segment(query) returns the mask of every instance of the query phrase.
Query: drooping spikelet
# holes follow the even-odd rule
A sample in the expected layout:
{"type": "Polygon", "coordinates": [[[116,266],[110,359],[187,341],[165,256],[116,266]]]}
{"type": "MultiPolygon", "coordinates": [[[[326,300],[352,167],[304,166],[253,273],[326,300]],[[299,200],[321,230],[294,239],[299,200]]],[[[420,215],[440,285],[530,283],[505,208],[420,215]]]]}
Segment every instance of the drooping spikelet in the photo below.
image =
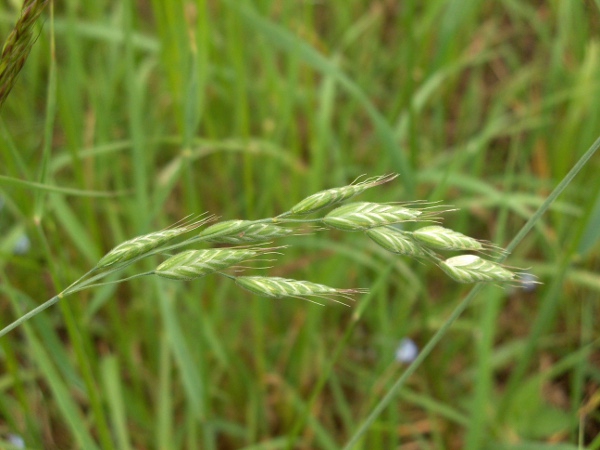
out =
{"type": "Polygon", "coordinates": [[[205,276],[212,273],[226,269],[236,264],[250,259],[273,250],[266,248],[225,248],[221,249],[190,250],[179,253],[166,260],[155,269],[154,273],[162,277],[177,280],[189,280],[205,276]]]}
{"type": "Polygon", "coordinates": [[[454,280],[461,283],[492,282],[505,282],[514,280],[517,276],[517,274],[507,269],[501,265],[481,258],[475,255],[459,255],[438,263],[441,269],[454,280]]]}
{"type": "Polygon", "coordinates": [[[480,241],[450,229],[440,226],[429,226],[418,229],[412,233],[413,237],[427,247],[438,250],[455,250],[476,251],[483,250],[484,246],[480,241]]]}
{"type": "Polygon", "coordinates": [[[96,265],[96,269],[101,269],[123,263],[131,260],[150,251],[162,246],[177,237],[192,230],[197,228],[207,222],[210,218],[179,227],[170,228],[136,237],[136,238],[126,241],[118,245],[106,254],[96,265]]]}
{"type": "Polygon", "coordinates": [[[395,204],[383,204],[364,202],[357,202],[339,207],[327,214],[322,220],[324,224],[330,227],[346,231],[359,231],[405,221],[413,221],[419,218],[424,212],[416,209],[411,209],[395,204]]]}
{"type": "Polygon", "coordinates": [[[49,1],[47,0],[24,0],[20,17],[4,44],[0,58],[0,107],[1,107],[11,90],[19,73],[23,66],[35,41],[35,23],[43,10],[49,1]]]}
{"type": "Polygon", "coordinates": [[[216,224],[204,230],[197,236],[203,240],[214,243],[247,244],[263,242],[287,236],[293,232],[292,229],[269,223],[259,222],[244,220],[233,220],[216,224]]]}
{"type": "Polygon", "coordinates": [[[307,281],[290,279],[278,277],[250,276],[242,276],[235,279],[236,284],[245,289],[258,295],[274,298],[291,297],[303,298],[306,297],[314,297],[327,298],[336,301],[334,297],[341,297],[351,300],[351,295],[366,292],[362,289],[338,289],[324,285],[307,281]]]}
{"type": "Polygon", "coordinates": [[[366,231],[366,235],[383,248],[393,253],[417,257],[425,256],[425,252],[418,242],[411,238],[411,234],[391,227],[378,227],[376,228],[372,228],[366,231]]]}
{"type": "Polygon", "coordinates": [[[369,178],[361,182],[354,183],[346,186],[324,190],[314,194],[304,199],[291,208],[288,213],[302,215],[313,213],[319,210],[346,200],[372,187],[389,182],[397,177],[397,173],[369,178]]]}

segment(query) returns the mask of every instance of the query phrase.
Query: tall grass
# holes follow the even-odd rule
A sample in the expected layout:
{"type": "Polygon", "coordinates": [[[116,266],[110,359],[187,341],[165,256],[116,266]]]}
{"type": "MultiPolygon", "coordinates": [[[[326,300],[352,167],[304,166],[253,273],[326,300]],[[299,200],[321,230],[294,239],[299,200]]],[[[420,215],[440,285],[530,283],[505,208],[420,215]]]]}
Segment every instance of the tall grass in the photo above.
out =
{"type": "MultiPolygon", "coordinates": [[[[445,223],[453,229],[506,247],[596,140],[600,129],[599,7],[595,2],[410,2],[293,2],[177,1],[129,2],[63,2],[41,18],[42,30],[0,113],[0,315],[3,326],[69,285],[119,242],[166,226],[191,213],[209,211],[226,219],[271,217],[318,190],[347,184],[360,174],[400,173],[401,182],[365,192],[360,200],[382,202],[425,198],[461,207],[445,223]]],[[[179,283],[141,280],[84,291],[40,315],[0,340],[0,437],[4,446],[21,435],[29,448],[323,448],[522,448],[527,445],[600,448],[598,412],[598,243],[600,215],[598,156],[588,161],[514,250],[509,264],[529,268],[544,284],[531,291],[484,287],[474,297],[435,268],[384,251],[370,241],[345,233],[290,238],[291,247],[272,275],[340,286],[370,286],[372,291],[351,309],[266,299],[247,294],[219,279],[179,283]],[[393,357],[399,341],[408,336],[427,352],[409,369],[393,357]]],[[[20,15],[20,6],[12,3],[0,12],[0,32],[7,37],[20,15]]],[[[128,275],[153,269],[156,261],[140,262],[128,275]]]]}

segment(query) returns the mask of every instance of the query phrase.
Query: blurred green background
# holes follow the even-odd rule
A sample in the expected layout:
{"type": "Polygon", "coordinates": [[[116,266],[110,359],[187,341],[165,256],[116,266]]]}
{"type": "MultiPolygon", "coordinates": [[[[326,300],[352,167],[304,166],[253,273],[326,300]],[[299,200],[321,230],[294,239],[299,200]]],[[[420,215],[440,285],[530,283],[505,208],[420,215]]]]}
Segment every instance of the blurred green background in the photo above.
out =
{"type": "MultiPolygon", "coordinates": [[[[600,4],[597,0],[525,1],[438,0],[254,1],[222,0],[66,1],[47,8],[38,24],[38,39],[0,115],[0,314],[2,326],[54,295],[95,265],[104,253],[126,239],[170,225],[183,217],[208,211],[225,219],[258,219],[277,215],[318,190],[347,184],[360,175],[401,174],[395,182],[369,190],[359,199],[377,201],[440,200],[461,209],[446,215],[447,227],[504,247],[600,134],[600,4]],[[61,192],[31,184],[39,182],[73,191],[61,192]]],[[[321,232],[280,242],[291,245],[266,273],[344,287],[371,287],[351,308],[255,297],[217,276],[187,283],[143,279],[76,293],[0,340],[0,439],[4,448],[61,449],[341,449],[407,366],[396,354],[401,341],[422,348],[470,289],[449,280],[438,268],[384,252],[360,234],[321,232]]],[[[527,288],[487,286],[373,424],[355,449],[600,448],[600,373],[599,310],[600,158],[590,162],[506,262],[527,269],[544,284],[527,288]]],[[[8,35],[19,15],[21,2],[4,0],[0,8],[1,37],[8,35]]],[[[127,269],[127,276],[154,267],[156,259],[127,269]]]]}

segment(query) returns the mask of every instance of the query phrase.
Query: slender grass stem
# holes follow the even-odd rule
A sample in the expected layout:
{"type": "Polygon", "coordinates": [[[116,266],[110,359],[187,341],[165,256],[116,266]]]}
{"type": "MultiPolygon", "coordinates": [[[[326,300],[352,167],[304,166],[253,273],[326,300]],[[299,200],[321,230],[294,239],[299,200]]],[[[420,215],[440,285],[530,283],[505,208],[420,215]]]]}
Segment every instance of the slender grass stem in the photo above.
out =
{"type": "MultiPolygon", "coordinates": [[[[120,283],[126,281],[136,278],[153,274],[153,271],[138,274],[122,279],[101,283],[91,283],[94,281],[104,277],[117,270],[109,271],[102,273],[83,282],[81,281],[94,271],[93,269],[81,277],[60,293],[28,312],[0,330],[0,337],[1,337],[28,320],[42,312],[68,295],[90,288],[120,283]]],[[[122,269],[124,267],[121,267],[116,270],[122,269]]]]}
{"type": "Polygon", "coordinates": [[[62,298],[62,293],[53,297],[47,301],[25,314],[10,324],[4,327],[0,332],[0,338],[31,318],[35,316],[56,303],[62,298]]]}
{"type": "Polygon", "coordinates": [[[117,284],[134,279],[146,276],[153,275],[155,271],[150,271],[142,273],[133,275],[129,277],[117,280],[110,281],[101,283],[89,284],[72,289],[67,293],[65,293],[65,296],[87,289],[115,284],[117,284]]]}

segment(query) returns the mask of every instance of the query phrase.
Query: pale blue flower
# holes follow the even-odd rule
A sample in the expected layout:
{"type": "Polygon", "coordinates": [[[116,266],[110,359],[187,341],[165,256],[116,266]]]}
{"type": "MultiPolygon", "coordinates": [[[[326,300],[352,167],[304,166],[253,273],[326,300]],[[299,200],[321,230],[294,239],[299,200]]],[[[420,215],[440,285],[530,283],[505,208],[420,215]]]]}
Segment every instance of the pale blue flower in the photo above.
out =
{"type": "Polygon", "coordinates": [[[23,233],[20,237],[15,244],[13,248],[13,253],[16,255],[23,255],[29,252],[29,251],[31,247],[31,242],[27,235],[23,233]]]}
{"type": "Polygon", "coordinates": [[[520,277],[521,286],[524,291],[528,292],[532,292],[535,290],[538,283],[536,278],[533,274],[529,273],[522,273],[520,277]]]}
{"type": "Polygon", "coordinates": [[[412,339],[408,338],[403,338],[399,343],[395,353],[395,357],[396,361],[403,363],[411,363],[417,357],[419,350],[417,345],[412,339]]]}
{"type": "Polygon", "coordinates": [[[25,448],[25,443],[24,439],[20,436],[15,434],[8,434],[7,439],[15,448],[25,448]]]}

